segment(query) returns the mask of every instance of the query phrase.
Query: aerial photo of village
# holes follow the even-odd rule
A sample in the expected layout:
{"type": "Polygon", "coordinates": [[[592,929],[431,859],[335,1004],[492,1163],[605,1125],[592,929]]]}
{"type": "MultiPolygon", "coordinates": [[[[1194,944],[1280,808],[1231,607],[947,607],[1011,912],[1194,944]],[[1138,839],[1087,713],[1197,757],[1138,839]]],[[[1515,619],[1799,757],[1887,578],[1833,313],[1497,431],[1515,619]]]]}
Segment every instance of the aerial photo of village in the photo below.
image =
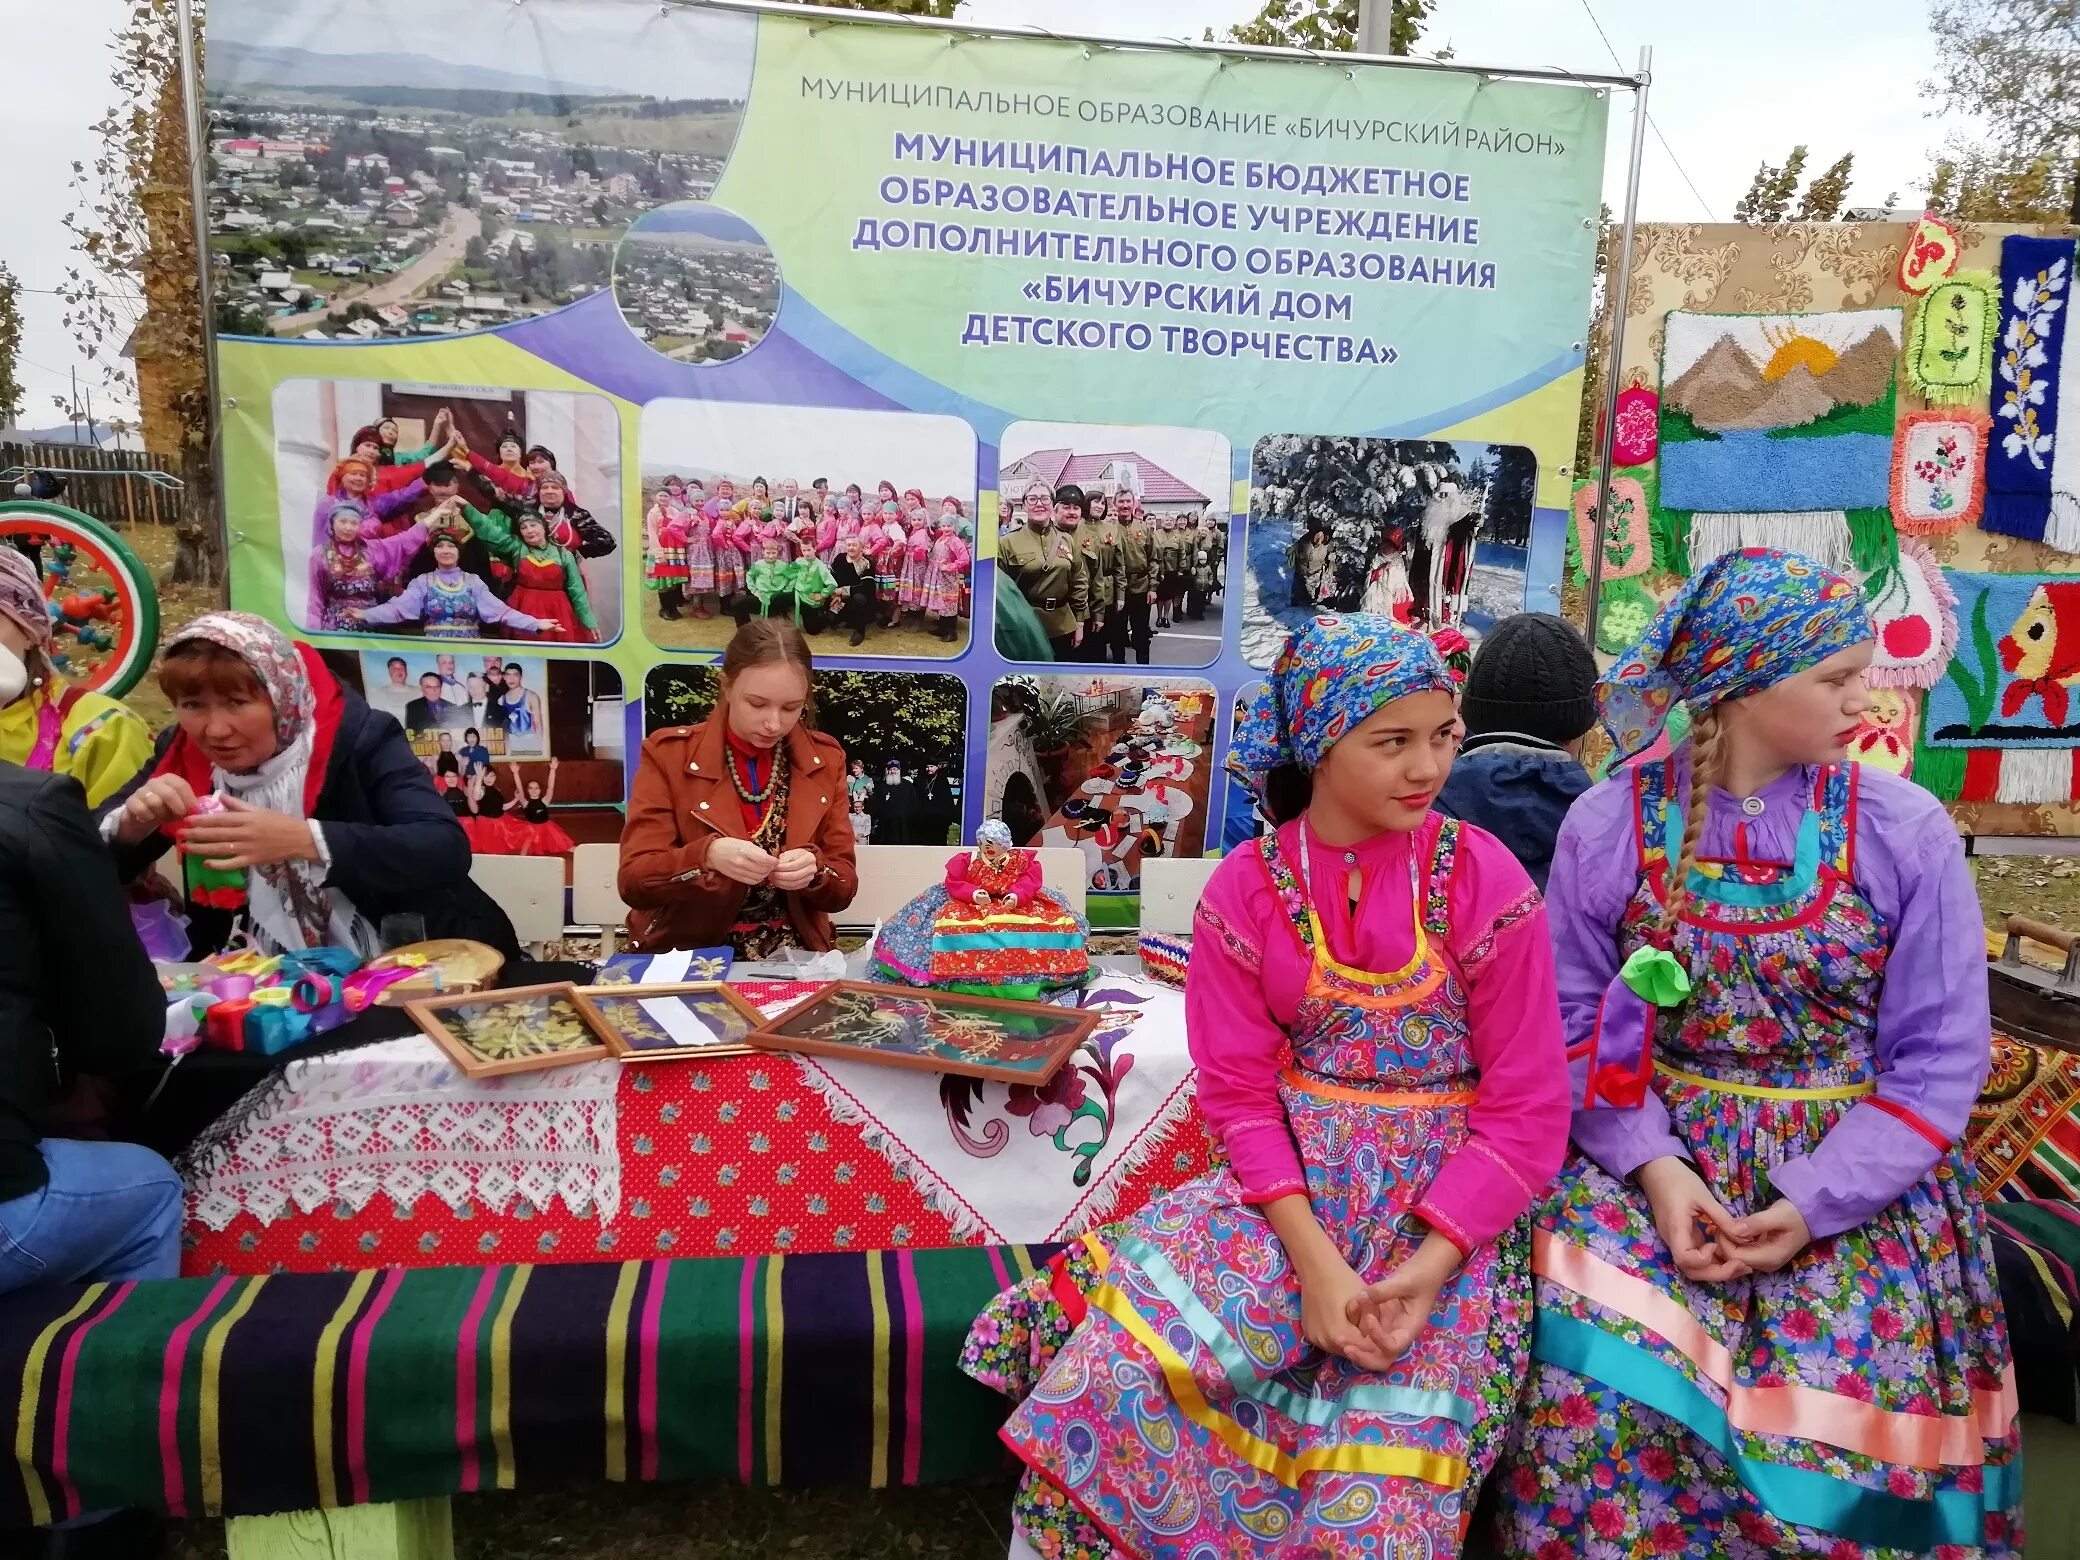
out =
{"type": "MultiPolygon", "coordinates": [[[[672,202],[703,199],[723,170],[748,86],[748,16],[680,12],[645,23],[660,30],[637,57],[652,61],[653,79],[614,89],[586,83],[588,40],[601,56],[595,79],[627,76],[628,38],[607,52],[579,20],[547,38],[539,21],[489,52],[473,45],[466,56],[407,52],[410,38],[443,36],[416,6],[409,26],[391,26],[387,0],[347,0],[368,26],[339,26],[325,36],[352,43],[397,39],[389,53],[333,52],[324,39],[279,37],[282,21],[255,0],[231,0],[212,9],[209,67],[210,205],[216,322],[220,334],[342,340],[437,336],[488,328],[562,307],[610,285],[617,245],[636,218],[672,202]]],[[[777,301],[777,279],[745,276],[745,319],[712,294],[689,312],[670,346],[700,343],[687,357],[730,357],[761,335],[777,301]]],[[[468,25],[481,34],[487,13],[472,5],[468,25]]],[[[462,0],[435,0],[435,9],[463,9],[462,0]]]]}
{"type": "Polygon", "coordinates": [[[779,307],[778,263],[758,233],[744,220],[721,208],[695,201],[669,205],[647,213],[630,227],[615,258],[613,284],[617,302],[629,326],[655,350],[680,362],[725,361],[741,354],[765,335],[779,307]]]}

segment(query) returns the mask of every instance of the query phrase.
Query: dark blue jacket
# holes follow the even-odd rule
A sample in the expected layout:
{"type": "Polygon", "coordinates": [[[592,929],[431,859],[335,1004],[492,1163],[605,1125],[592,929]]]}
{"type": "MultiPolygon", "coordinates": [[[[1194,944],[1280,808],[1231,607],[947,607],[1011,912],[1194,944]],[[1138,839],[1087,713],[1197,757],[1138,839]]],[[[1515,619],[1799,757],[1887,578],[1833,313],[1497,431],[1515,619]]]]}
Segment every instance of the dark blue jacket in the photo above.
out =
{"type": "Polygon", "coordinates": [[[1588,770],[1559,747],[1515,733],[1490,733],[1467,740],[1435,805],[1439,812],[1478,826],[1496,837],[1515,855],[1542,893],[1545,889],[1560,826],[1569,808],[1593,783],[1588,770]]]}
{"type": "MultiPolygon", "coordinates": [[[[394,912],[422,915],[428,939],[464,938],[486,943],[512,959],[519,956],[516,934],[503,910],[468,877],[472,854],[467,836],[393,717],[371,709],[353,689],[342,689],[343,709],[313,815],[323,826],[333,865],[327,882],[344,892],[371,926],[394,912]]],[[[221,949],[231,932],[231,913],[190,904],[191,940],[196,958],[221,949]]],[[[141,874],[171,847],[164,835],[155,834],[139,844],[114,849],[119,873],[129,880],[141,874]]],[[[178,727],[161,732],[155,762],[103,806],[103,813],[119,807],[152,775],[178,727]]]]}

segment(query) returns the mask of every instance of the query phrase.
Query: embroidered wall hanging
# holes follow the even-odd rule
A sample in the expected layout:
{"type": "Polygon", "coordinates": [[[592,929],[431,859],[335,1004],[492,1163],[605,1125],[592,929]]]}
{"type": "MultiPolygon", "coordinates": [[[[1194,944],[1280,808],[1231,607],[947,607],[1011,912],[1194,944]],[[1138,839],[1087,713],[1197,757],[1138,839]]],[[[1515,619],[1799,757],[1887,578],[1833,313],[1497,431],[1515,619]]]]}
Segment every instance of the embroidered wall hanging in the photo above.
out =
{"type": "Polygon", "coordinates": [[[1642,374],[1636,369],[1626,387],[1618,395],[1612,447],[1612,461],[1618,465],[1639,466],[1653,462],[1658,451],[1660,402],[1658,393],[1646,385],[1642,374]]]}
{"type": "Polygon", "coordinates": [[[1911,295],[1922,295],[1954,271],[1961,253],[1961,239],[1956,228],[1947,221],[1931,213],[1924,213],[1911,230],[1901,256],[1898,277],[1901,290],[1911,295]]]}
{"type": "MultiPolygon", "coordinates": [[[[1605,581],[1635,577],[1648,572],[1654,559],[1649,521],[1650,503],[1638,477],[1613,475],[1610,485],[1609,518],[1605,529],[1602,574],[1605,581]]],[[[1572,500],[1574,539],[1579,558],[1577,575],[1585,581],[1593,542],[1592,521],[1597,484],[1592,481],[1576,484],[1572,500]]]]}
{"type": "Polygon", "coordinates": [[[1893,459],[1891,510],[1898,530],[1911,534],[1940,534],[1960,529],[1979,519],[1985,496],[1985,452],[1991,418],[1975,410],[1933,409],[1908,413],[1899,424],[1893,459]]]}
{"type": "Polygon", "coordinates": [[[1992,425],[1987,456],[1986,498],[1980,524],[1986,531],[2043,541],[2050,518],[2059,409],[2074,243],[2072,239],[2039,239],[2016,235],[2003,241],[2000,273],[2002,317],[1990,397],[1992,425]]]}
{"type": "Polygon", "coordinates": [[[1968,270],[1936,284],[1914,311],[1905,356],[1907,380],[1925,400],[1940,405],[1984,404],[1989,396],[1995,344],[2000,332],[2000,282],[1989,272],[1968,270]]]}
{"type": "Polygon", "coordinates": [[[1723,513],[1798,512],[1879,507],[1887,502],[1895,406],[1895,368],[1902,345],[1901,311],[1882,309],[1784,315],[1668,314],[1664,338],[1659,468],[1663,502],[1674,508],[1723,513]]]}
{"type": "Polygon", "coordinates": [[[1849,754],[1851,759],[1910,779],[1913,766],[1915,725],[1919,695],[1909,688],[1873,688],[1870,705],[1850,743],[1849,754]]]}
{"type": "Polygon", "coordinates": [[[1865,579],[1865,590],[1877,632],[1877,649],[1867,678],[1873,689],[1931,689],[1940,679],[1956,648],[1958,637],[1955,594],[1928,545],[1912,538],[1902,539],[1896,564],[1865,579]]]}

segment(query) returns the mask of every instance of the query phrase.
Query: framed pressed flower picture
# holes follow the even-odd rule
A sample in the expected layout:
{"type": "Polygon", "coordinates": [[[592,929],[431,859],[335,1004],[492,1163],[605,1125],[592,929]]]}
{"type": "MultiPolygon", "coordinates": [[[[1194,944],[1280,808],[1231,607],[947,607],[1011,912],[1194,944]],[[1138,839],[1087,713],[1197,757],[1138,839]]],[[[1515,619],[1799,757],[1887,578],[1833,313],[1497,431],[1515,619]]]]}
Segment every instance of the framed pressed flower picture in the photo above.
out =
{"type": "Polygon", "coordinates": [[[937,991],[847,981],[832,984],[747,1036],[752,1046],[1034,1086],[1045,1083],[1100,1023],[1100,1012],[937,991]]]}
{"type": "Polygon", "coordinates": [[[753,1050],[744,1039],[765,1022],[760,1012],[732,988],[717,982],[595,986],[577,989],[576,1001],[604,1034],[611,1053],[623,1061],[661,1061],[694,1057],[709,1058],[745,1054],[753,1050]]]}
{"type": "Polygon", "coordinates": [[[483,1077],[550,1068],[609,1057],[611,1053],[606,1030],[579,1000],[576,987],[563,982],[407,1002],[404,1010],[422,1032],[438,1044],[468,1077],[483,1077]]]}

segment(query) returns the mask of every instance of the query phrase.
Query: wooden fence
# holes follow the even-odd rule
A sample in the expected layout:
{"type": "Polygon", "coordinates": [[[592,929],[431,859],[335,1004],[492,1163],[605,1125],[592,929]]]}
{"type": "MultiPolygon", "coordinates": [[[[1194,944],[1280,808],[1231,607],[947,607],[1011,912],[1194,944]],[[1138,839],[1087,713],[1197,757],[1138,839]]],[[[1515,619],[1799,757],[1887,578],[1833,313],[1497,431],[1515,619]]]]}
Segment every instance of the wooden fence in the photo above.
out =
{"type": "Polygon", "coordinates": [[[64,489],[58,501],[114,526],[173,525],[204,514],[208,487],[206,457],[193,451],[183,454],[100,450],[87,446],[25,442],[0,438],[0,472],[11,473],[0,487],[0,498],[15,497],[17,486],[29,480],[22,469],[49,472],[63,481],[64,489]]]}

